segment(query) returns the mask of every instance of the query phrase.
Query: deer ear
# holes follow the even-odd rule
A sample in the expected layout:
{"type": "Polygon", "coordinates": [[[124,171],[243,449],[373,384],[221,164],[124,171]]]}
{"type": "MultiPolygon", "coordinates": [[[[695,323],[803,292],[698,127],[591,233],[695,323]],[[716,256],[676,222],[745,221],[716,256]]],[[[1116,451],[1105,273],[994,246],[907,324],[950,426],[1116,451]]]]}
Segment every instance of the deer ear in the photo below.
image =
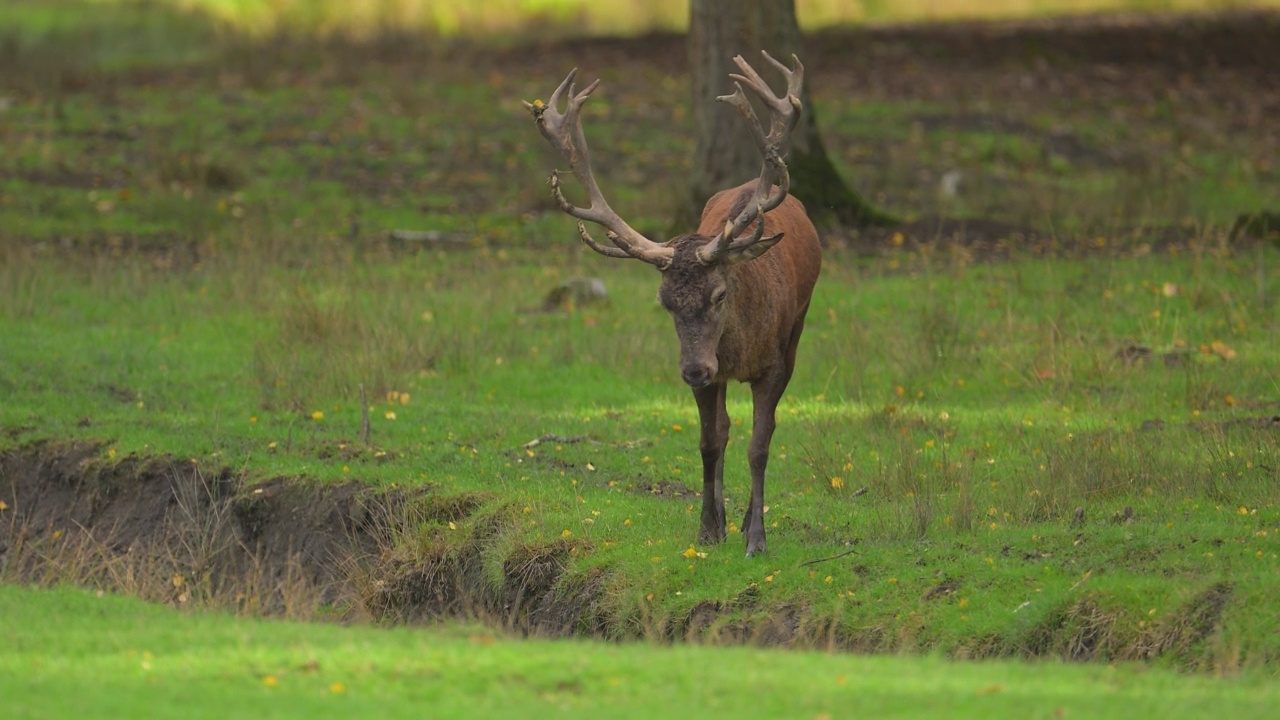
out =
{"type": "Polygon", "coordinates": [[[762,255],[780,241],[784,237],[784,232],[771,236],[762,238],[755,242],[744,246],[740,248],[730,247],[726,258],[727,264],[734,264],[751,260],[762,255]]]}

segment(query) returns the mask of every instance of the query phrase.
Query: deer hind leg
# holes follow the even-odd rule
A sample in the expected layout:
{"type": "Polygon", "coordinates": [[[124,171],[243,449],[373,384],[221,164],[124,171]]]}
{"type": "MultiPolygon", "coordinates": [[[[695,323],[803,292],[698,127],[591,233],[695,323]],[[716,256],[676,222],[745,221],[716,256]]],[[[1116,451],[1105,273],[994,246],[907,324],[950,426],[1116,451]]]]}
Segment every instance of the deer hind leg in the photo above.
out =
{"type": "Polygon", "coordinates": [[[703,483],[701,520],[697,541],[702,544],[714,544],[722,542],[726,536],[726,527],[723,482],[724,458],[729,432],[729,420],[726,408],[726,384],[718,383],[693,391],[699,411],[701,429],[700,448],[703,464],[703,483]]]}

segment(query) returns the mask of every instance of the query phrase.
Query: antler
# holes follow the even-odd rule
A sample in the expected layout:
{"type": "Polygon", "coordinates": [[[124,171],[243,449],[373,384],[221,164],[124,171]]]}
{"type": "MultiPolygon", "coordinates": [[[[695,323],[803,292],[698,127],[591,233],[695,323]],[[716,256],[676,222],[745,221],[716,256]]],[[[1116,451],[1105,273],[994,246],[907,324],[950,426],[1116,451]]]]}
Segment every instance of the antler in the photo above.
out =
{"type": "Polygon", "coordinates": [[[718,262],[730,249],[743,249],[760,241],[764,228],[763,216],[782,202],[789,190],[789,174],[782,156],[789,149],[789,136],[798,121],[802,106],[800,98],[803,82],[803,67],[798,58],[792,54],[793,67],[789,69],[762,50],[763,57],[788,81],[784,96],[776,96],[766,83],[741,55],[732,58],[743,74],[730,74],[735,81],[735,93],[716,98],[733,106],[744,118],[762,153],[764,162],[754,194],[740,214],[727,222],[722,235],[699,250],[699,258],[705,263],[718,262]],[[771,127],[767,136],[743,89],[744,84],[758,96],[771,112],[771,127]],[[760,221],[750,236],[738,237],[758,217],[760,221]]]}
{"type": "Polygon", "coordinates": [[[571,171],[587,191],[590,201],[588,209],[575,206],[563,196],[560,185],[560,170],[553,171],[548,180],[554,197],[564,212],[579,219],[578,229],[582,241],[596,251],[609,257],[636,258],[665,269],[675,252],[670,248],[650,240],[633,229],[610,208],[593,177],[588,149],[582,127],[580,109],[601,81],[597,80],[578,93],[573,82],[577,72],[575,67],[556,89],[547,104],[525,102],[541,133],[568,162],[571,171]],[[608,238],[616,247],[603,246],[590,237],[582,220],[597,223],[606,229],[608,238]],[[566,92],[568,99],[565,112],[561,113],[558,107],[566,92]]]}

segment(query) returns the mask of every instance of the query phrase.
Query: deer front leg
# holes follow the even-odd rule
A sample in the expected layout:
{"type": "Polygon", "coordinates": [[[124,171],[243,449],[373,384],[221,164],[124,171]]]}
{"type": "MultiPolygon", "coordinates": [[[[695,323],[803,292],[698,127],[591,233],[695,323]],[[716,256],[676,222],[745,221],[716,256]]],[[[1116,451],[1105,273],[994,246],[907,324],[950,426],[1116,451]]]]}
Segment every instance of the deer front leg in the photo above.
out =
{"type": "Polygon", "coordinates": [[[767,552],[764,519],[764,497],[765,475],[768,462],[771,441],[776,425],[775,414],[777,405],[785,389],[789,376],[761,381],[752,385],[753,397],[753,430],[748,452],[748,457],[751,475],[751,495],[742,527],[746,542],[746,557],[767,552]]]}
{"type": "Polygon", "coordinates": [[[726,527],[723,486],[724,457],[728,439],[729,423],[725,402],[726,385],[717,383],[693,390],[699,411],[701,429],[700,448],[703,465],[703,484],[701,521],[697,541],[701,544],[717,544],[726,538],[726,527]]]}

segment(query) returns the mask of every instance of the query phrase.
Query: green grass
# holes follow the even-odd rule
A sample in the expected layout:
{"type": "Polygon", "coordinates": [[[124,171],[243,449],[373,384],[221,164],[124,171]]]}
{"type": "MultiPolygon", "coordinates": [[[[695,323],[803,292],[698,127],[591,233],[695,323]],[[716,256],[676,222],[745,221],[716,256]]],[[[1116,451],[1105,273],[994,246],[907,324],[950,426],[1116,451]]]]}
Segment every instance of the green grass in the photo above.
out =
{"type": "Polygon", "coordinates": [[[32,590],[0,585],[5,650],[0,651],[0,685],[9,718],[32,718],[78,714],[141,717],[222,717],[239,713],[281,717],[365,716],[394,717],[503,715],[577,717],[658,717],[675,713],[731,713],[736,717],[840,717],[852,711],[883,717],[1128,717],[1196,718],[1209,716],[1261,717],[1279,698],[1273,681],[1259,672],[1215,680],[1133,665],[1103,666],[951,662],[937,658],[913,659],[738,649],[509,640],[480,627],[430,629],[346,627],[253,620],[200,612],[185,614],[123,598],[74,590],[32,590]]]}
{"type": "MultiPolygon", "coordinates": [[[[935,191],[940,168],[967,172],[959,215],[1029,225],[1072,245],[1050,260],[1022,247],[993,263],[947,242],[862,257],[832,241],[774,443],[768,488],[770,556],[746,563],[736,527],[725,546],[693,548],[700,475],[694,403],[677,379],[675,335],[654,299],[654,271],[597,257],[576,245],[570,223],[553,211],[542,180],[552,163],[517,101],[545,95],[572,58],[539,59],[468,46],[395,52],[339,40],[258,45],[239,35],[204,41],[191,58],[95,66],[90,48],[50,76],[23,72],[60,57],[65,37],[10,31],[17,38],[0,119],[0,449],[15,450],[46,439],[98,442],[100,466],[156,455],[238,475],[247,486],[274,476],[432,489],[440,497],[481,497],[473,515],[408,526],[386,553],[399,559],[483,545],[486,579],[501,588],[508,559],[543,550],[564,557],[563,590],[601,572],[605,635],[730,640],[794,611],[810,644],[974,656],[1142,657],[1157,650],[1180,668],[1264,667],[1280,657],[1272,602],[1280,554],[1280,445],[1270,419],[1279,398],[1276,296],[1280,251],[1226,242],[1229,220],[1276,197],[1278,180],[1249,131],[1227,132],[1233,111],[1190,93],[1182,115],[1111,97],[1062,101],[1049,121],[1043,95],[1016,92],[976,130],[955,99],[818,95],[830,144],[870,184],[916,212],[947,210],[935,191]],[[536,313],[555,286],[575,275],[603,278],[611,304],[536,313]],[[1051,122],[1089,149],[1120,143],[1137,164],[1052,159],[1051,122]],[[468,242],[452,249],[406,248],[385,238],[402,227],[445,231],[468,242]],[[370,399],[371,446],[360,443],[360,387],[370,399]],[[714,606],[714,623],[690,629],[694,609],[714,606]],[[582,441],[526,443],[550,434],[582,441]]],[[[687,118],[668,98],[686,82],[637,56],[634,68],[607,68],[588,131],[604,162],[601,183],[638,228],[661,228],[690,146],[687,118]]],[[[734,425],[726,476],[731,521],[745,506],[747,424],[734,425]]],[[[745,391],[732,389],[730,415],[749,418],[745,391]]]]}
{"type": "MultiPolygon", "coordinates": [[[[106,462],[157,453],[235,469],[249,479],[283,476],[409,486],[427,482],[445,496],[479,492],[489,501],[470,521],[427,523],[400,549],[464,543],[494,515],[508,528],[490,551],[492,581],[500,586],[505,558],[522,547],[568,547],[569,578],[606,568],[612,633],[673,632],[699,602],[725,607],[729,625],[798,603],[816,618],[838,618],[857,643],[877,648],[1008,654],[1031,651],[1059,615],[1098,601],[1117,628],[1105,655],[1129,657],[1150,633],[1176,633],[1203,593],[1225,581],[1235,592],[1220,635],[1191,639],[1182,663],[1266,662],[1280,653],[1263,603],[1280,565],[1280,514],[1274,483],[1280,452],[1273,432],[1242,421],[1268,416],[1275,389],[1272,304],[1256,302],[1255,271],[1230,258],[1028,261],[901,274],[865,273],[851,259],[831,256],[802,349],[804,359],[782,408],[768,490],[771,555],[762,562],[743,562],[739,536],[686,558],[697,523],[697,498],[653,497],[652,486],[699,487],[696,411],[671,374],[674,337],[652,298],[651,270],[588,258],[545,265],[515,250],[497,253],[419,254],[390,262],[325,262],[295,270],[241,258],[178,273],[137,260],[96,262],[80,274],[44,264],[11,265],[10,286],[36,282],[0,325],[8,341],[0,385],[8,399],[0,413],[11,446],[41,438],[98,439],[106,462]],[[613,304],[566,314],[525,313],[560,276],[598,270],[617,298],[613,304]],[[372,448],[359,445],[359,384],[371,394],[372,448]],[[1131,364],[1115,356],[1132,341],[1155,348],[1156,357],[1131,364]],[[546,433],[589,440],[522,448],[546,433]],[[853,542],[858,554],[810,568],[802,563],[848,550],[853,542]],[[921,603],[935,587],[955,580],[959,589],[921,603]],[[1127,505],[1137,514],[1132,524],[1110,519],[1127,505]],[[1236,353],[1230,361],[1212,353],[1213,342],[1236,353]],[[1085,509],[1085,525],[1070,523],[1075,508],[1085,509]]],[[[730,444],[727,494],[733,521],[745,505],[744,425],[730,444]]],[[[745,393],[734,391],[730,413],[748,417],[745,393]]]]}

